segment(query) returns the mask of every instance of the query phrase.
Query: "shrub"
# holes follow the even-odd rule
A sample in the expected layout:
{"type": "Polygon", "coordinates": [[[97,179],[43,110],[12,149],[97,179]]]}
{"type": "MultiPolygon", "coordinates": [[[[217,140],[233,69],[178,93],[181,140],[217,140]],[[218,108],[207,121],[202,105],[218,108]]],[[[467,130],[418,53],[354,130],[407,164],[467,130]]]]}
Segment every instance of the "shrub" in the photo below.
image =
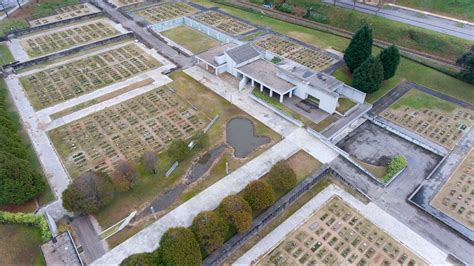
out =
{"type": "Polygon", "coordinates": [[[366,24],[360,28],[353,36],[349,45],[346,49],[344,53],[344,60],[348,67],[351,72],[354,72],[360,66],[371,56],[372,52],[373,37],[372,36],[372,29],[366,24]]]}
{"type": "Polygon", "coordinates": [[[253,210],[262,210],[267,208],[273,204],[275,200],[275,195],[272,187],[268,183],[259,180],[255,180],[248,184],[243,191],[243,197],[250,205],[253,210]]]}
{"type": "Polygon", "coordinates": [[[124,260],[120,263],[120,266],[147,266],[158,265],[158,259],[155,253],[140,253],[139,254],[135,254],[130,256],[124,260]]]}
{"type": "Polygon", "coordinates": [[[139,175],[137,171],[135,169],[129,162],[125,161],[120,161],[116,167],[113,174],[112,179],[112,181],[116,189],[120,191],[127,191],[131,189],[136,183],[138,180],[139,175]]]}
{"type": "Polygon", "coordinates": [[[274,165],[268,174],[269,176],[269,182],[275,190],[283,191],[287,191],[293,188],[297,184],[297,180],[296,175],[292,168],[289,165],[282,161],[281,161],[274,165]]]}
{"type": "Polygon", "coordinates": [[[353,75],[353,86],[357,89],[366,93],[372,93],[376,91],[380,88],[381,83],[383,80],[384,73],[383,66],[379,58],[375,58],[371,56],[358,68],[355,71],[353,75]]]}
{"type": "Polygon", "coordinates": [[[276,8],[277,10],[287,13],[292,13],[293,11],[293,7],[290,5],[286,3],[282,3],[284,4],[277,5],[276,8]]]}
{"type": "Polygon", "coordinates": [[[82,174],[71,183],[62,195],[63,204],[64,208],[70,211],[85,214],[92,214],[111,203],[114,197],[114,188],[108,177],[102,173],[97,173],[90,171],[82,174]]]}
{"type": "Polygon", "coordinates": [[[228,221],[230,225],[236,229],[238,233],[242,233],[246,231],[251,227],[252,221],[252,210],[248,202],[245,201],[242,197],[235,195],[231,195],[224,198],[220,204],[218,210],[221,216],[228,221]]]}
{"type": "Polygon", "coordinates": [[[465,53],[458,59],[456,63],[461,67],[461,70],[457,76],[458,78],[459,79],[471,84],[474,84],[474,45],[472,45],[471,50],[465,53]]]}
{"type": "Polygon", "coordinates": [[[162,237],[160,241],[160,246],[157,252],[162,264],[167,265],[200,265],[202,261],[202,258],[200,250],[199,245],[194,237],[193,233],[189,229],[182,227],[175,227],[167,230],[162,237]]]}
{"type": "Polygon", "coordinates": [[[37,215],[29,213],[11,213],[3,211],[0,211],[0,223],[16,224],[20,224],[32,226],[36,227],[40,230],[42,239],[43,242],[48,241],[52,236],[51,232],[50,232],[48,224],[45,217],[41,215],[37,215]]]}
{"type": "Polygon", "coordinates": [[[398,66],[400,62],[400,55],[399,51],[397,47],[393,45],[392,45],[387,48],[381,51],[380,55],[379,56],[383,66],[384,74],[384,80],[388,80],[394,76],[397,70],[398,66]]]}
{"type": "Polygon", "coordinates": [[[388,182],[393,176],[406,167],[407,167],[407,161],[405,157],[401,155],[397,155],[391,159],[387,167],[387,171],[383,178],[382,178],[384,182],[388,182]]]}
{"type": "Polygon", "coordinates": [[[189,153],[189,149],[187,145],[183,140],[179,139],[173,141],[169,147],[168,152],[167,150],[168,155],[173,162],[177,161],[181,161],[184,160],[189,153]]]}
{"type": "Polygon", "coordinates": [[[225,236],[228,230],[228,225],[224,219],[216,213],[211,211],[205,211],[198,214],[193,220],[192,224],[191,229],[195,236],[202,249],[206,251],[207,253],[211,253],[219,248],[223,245],[225,240],[225,236]]]}

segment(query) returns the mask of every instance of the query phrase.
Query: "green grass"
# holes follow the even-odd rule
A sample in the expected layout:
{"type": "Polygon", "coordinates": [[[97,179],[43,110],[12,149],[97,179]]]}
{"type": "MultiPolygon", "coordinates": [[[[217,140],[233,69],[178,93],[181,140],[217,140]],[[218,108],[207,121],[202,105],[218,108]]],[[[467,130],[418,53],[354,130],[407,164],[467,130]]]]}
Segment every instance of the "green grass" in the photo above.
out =
{"type": "Polygon", "coordinates": [[[39,247],[42,244],[40,230],[34,227],[22,225],[6,224],[0,224],[0,264],[5,265],[45,265],[44,260],[39,247]]]}
{"type": "Polygon", "coordinates": [[[325,129],[330,126],[330,125],[338,120],[334,115],[330,115],[328,116],[320,122],[311,127],[313,128],[313,129],[319,132],[323,131],[325,129]]]}
{"type": "Polygon", "coordinates": [[[253,95],[262,100],[266,102],[283,113],[295,119],[300,120],[301,120],[301,116],[290,109],[281,103],[276,98],[268,96],[270,95],[255,88],[252,92],[253,95]]]}
{"type": "Polygon", "coordinates": [[[14,58],[9,49],[7,45],[3,44],[0,44],[0,65],[4,65],[10,63],[14,61],[14,58]]]}
{"type": "Polygon", "coordinates": [[[214,47],[219,46],[220,42],[198,31],[193,29],[186,26],[180,26],[161,32],[161,34],[168,38],[187,49],[193,53],[196,54],[200,53],[214,47]]]}
{"type": "Polygon", "coordinates": [[[263,31],[257,31],[257,32],[250,34],[246,36],[241,39],[243,41],[249,41],[260,36],[264,35],[266,33],[263,31]]]}
{"type": "Polygon", "coordinates": [[[395,4],[403,5],[432,12],[436,13],[445,14],[451,16],[469,20],[474,21],[474,1],[470,0],[397,0],[395,4]]]}
{"type": "Polygon", "coordinates": [[[446,112],[451,113],[457,108],[456,105],[446,101],[417,90],[416,89],[412,89],[392,105],[391,108],[396,109],[400,109],[403,105],[415,109],[432,109],[430,110],[437,109],[446,112]]]}
{"type": "Polygon", "coordinates": [[[357,104],[356,103],[347,98],[340,98],[338,101],[339,105],[336,109],[336,111],[341,112],[339,113],[344,114],[348,111],[353,107],[357,104]]]}

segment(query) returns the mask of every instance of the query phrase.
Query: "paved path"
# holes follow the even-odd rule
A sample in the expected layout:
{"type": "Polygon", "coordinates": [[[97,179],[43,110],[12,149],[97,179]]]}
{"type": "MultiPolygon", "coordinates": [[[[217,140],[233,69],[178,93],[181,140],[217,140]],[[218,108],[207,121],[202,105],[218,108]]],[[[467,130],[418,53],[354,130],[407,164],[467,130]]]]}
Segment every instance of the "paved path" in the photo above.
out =
{"type": "Polygon", "coordinates": [[[236,265],[249,265],[256,262],[263,255],[279,244],[281,241],[285,240],[286,235],[303,224],[319,209],[329,200],[335,196],[339,196],[344,201],[370,221],[396,239],[403,241],[403,244],[425,259],[429,264],[439,264],[446,263],[447,254],[426,240],[396,219],[371,202],[366,205],[348,193],[336,186],[330,185],[307,203],[256,244],[242,256],[233,263],[236,265]]]}
{"type": "Polygon", "coordinates": [[[102,256],[106,251],[106,249],[104,241],[101,241],[98,235],[98,231],[94,226],[92,220],[91,222],[92,217],[88,216],[81,216],[73,219],[72,225],[76,234],[78,238],[78,243],[82,246],[83,250],[82,257],[85,263],[89,263],[102,256]]]}
{"type": "Polygon", "coordinates": [[[366,113],[371,109],[372,105],[368,104],[359,104],[353,112],[346,116],[341,118],[321,132],[324,136],[330,139],[341,131],[348,126],[353,121],[354,121],[365,114],[366,113]]]}
{"type": "MultiPolygon", "coordinates": [[[[357,3],[355,9],[358,11],[370,14],[376,14],[381,17],[419,27],[453,36],[471,41],[474,41],[474,25],[465,23],[463,27],[458,26],[461,24],[458,21],[445,18],[440,16],[428,15],[420,16],[419,14],[424,11],[416,12],[408,9],[394,8],[382,8],[378,11],[378,7],[357,3]]],[[[350,9],[353,9],[353,0],[337,0],[336,3],[339,6],[350,9]]],[[[333,4],[333,0],[324,0],[325,3],[333,4]]]]}

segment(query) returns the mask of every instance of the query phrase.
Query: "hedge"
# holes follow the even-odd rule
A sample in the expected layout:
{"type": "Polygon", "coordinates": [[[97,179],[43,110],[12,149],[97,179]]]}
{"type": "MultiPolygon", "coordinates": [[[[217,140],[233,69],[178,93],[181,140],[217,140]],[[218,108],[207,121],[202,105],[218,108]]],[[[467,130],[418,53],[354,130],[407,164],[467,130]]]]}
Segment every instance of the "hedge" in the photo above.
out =
{"type": "Polygon", "coordinates": [[[387,167],[387,171],[383,178],[382,178],[384,182],[388,182],[391,178],[407,166],[407,161],[405,157],[401,155],[397,155],[391,159],[387,167]]]}
{"type": "Polygon", "coordinates": [[[42,215],[38,215],[27,213],[13,213],[2,211],[0,211],[0,223],[16,224],[20,224],[37,227],[40,230],[42,239],[45,242],[52,238],[52,235],[49,228],[46,218],[42,215]]]}

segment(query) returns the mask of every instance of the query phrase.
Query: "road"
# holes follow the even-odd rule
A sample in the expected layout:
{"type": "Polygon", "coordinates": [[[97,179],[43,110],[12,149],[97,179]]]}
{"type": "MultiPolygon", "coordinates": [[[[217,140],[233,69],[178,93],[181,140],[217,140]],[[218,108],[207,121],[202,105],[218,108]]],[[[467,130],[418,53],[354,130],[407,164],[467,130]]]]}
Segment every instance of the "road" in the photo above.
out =
{"type": "Polygon", "coordinates": [[[91,220],[91,216],[81,216],[76,218],[72,221],[72,225],[77,236],[79,244],[83,247],[82,259],[88,264],[92,262],[106,253],[106,249],[103,242],[100,239],[91,220]]]}
{"type": "MultiPolygon", "coordinates": [[[[471,41],[474,41],[474,25],[465,24],[463,27],[459,27],[460,23],[458,22],[440,17],[428,15],[420,16],[420,13],[404,9],[393,9],[381,8],[380,10],[376,7],[358,3],[355,7],[355,10],[366,13],[380,16],[392,20],[408,24],[414,26],[442,33],[460,38],[471,41]]],[[[353,0],[337,0],[336,3],[339,6],[350,9],[353,9],[354,4],[353,0]]],[[[334,0],[324,0],[325,3],[333,4],[334,0]]]]}

